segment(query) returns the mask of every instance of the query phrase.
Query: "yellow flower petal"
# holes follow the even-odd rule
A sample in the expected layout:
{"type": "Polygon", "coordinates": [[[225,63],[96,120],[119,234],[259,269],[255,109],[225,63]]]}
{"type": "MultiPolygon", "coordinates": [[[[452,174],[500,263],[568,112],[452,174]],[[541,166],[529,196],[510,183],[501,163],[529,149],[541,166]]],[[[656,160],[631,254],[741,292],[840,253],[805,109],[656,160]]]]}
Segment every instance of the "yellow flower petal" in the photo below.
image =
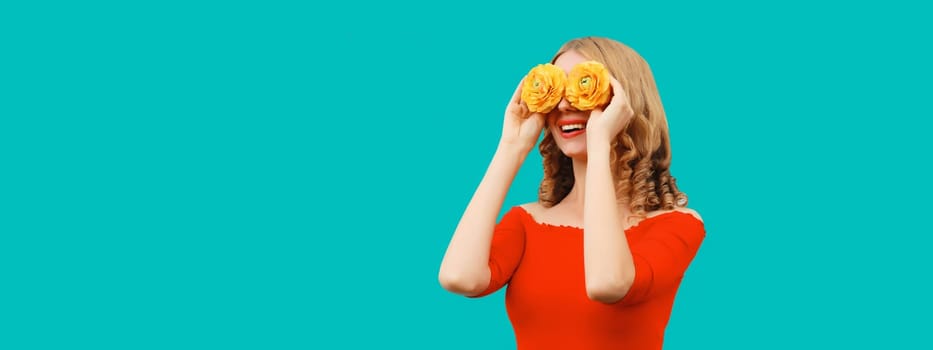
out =
{"type": "Polygon", "coordinates": [[[596,61],[585,61],[574,66],[569,74],[568,81],[566,88],[566,96],[570,104],[579,110],[590,110],[604,106],[609,102],[611,89],[610,78],[608,70],[600,63],[596,61]]]}
{"type": "Polygon", "coordinates": [[[523,83],[521,98],[532,112],[548,113],[558,104],[563,97],[566,81],[566,75],[562,69],[552,64],[540,64],[532,68],[527,75],[523,83]]]}

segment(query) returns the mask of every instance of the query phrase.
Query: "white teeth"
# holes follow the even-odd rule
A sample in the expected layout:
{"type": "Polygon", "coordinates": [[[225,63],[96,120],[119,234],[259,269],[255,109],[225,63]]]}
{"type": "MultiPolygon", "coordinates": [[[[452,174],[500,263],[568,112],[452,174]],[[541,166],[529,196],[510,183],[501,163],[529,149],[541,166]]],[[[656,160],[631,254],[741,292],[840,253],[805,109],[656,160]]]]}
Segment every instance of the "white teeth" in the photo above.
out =
{"type": "Polygon", "coordinates": [[[584,129],[585,125],[583,124],[569,124],[561,126],[561,130],[563,131],[567,131],[577,129],[584,129]]]}

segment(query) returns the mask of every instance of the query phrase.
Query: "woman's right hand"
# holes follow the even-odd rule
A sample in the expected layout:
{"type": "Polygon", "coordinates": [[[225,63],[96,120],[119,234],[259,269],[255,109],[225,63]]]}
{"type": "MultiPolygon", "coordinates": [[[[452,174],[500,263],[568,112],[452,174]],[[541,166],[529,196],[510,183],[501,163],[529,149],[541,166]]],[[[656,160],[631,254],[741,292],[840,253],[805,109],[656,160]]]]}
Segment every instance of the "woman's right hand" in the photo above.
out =
{"type": "Polygon", "coordinates": [[[489,287],[492,275],[490,269],[491,244],[496,229],[498,216],[511,186],[526,157],[536,143],[544,123],[544,115],[540,113],[531,113],[521,100],[521,83],[519,83],[506,109],[500,142],[479,185],[470,200],[455,230],[441,264],[438,279],[444,289],[459,294],[469,296],[477,296],[489,287]]]}
{"type": "Polygon", "coordinates": [[[523,79],[519,83],[506,109],[501,139],[500,142],[500,147],[514,147],[525,153],[531,152],[541,134],[545,121],[545,115],[542,113],[534,113],[530,112],[527,106],[522,102],[521,97],[523,79]]]}

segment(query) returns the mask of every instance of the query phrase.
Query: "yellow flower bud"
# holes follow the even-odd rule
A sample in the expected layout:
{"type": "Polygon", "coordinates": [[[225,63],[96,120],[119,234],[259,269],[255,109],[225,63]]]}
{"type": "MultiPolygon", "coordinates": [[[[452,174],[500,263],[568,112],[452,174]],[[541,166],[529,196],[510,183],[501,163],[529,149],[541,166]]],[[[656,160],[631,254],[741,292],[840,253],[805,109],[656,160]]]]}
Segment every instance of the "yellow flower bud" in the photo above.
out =
{"type": "Polygon", "coordinates": [[[552,64],[540,64],[531,69],[525,78],[522,88],[521,98],[532,112],[548,113],[558,104],[563,97],[564,90],[566,83],[566,75],[562,69],[552,64]]]}
{"type": "Polygon", "coordinates": [[[602,64],[596,61],[588,61],[577,64],[573,67],[569,73],[568,82],[566,89],[566,97],[569,103],[578,110],[585,111],[604,106],[609,103],[611,92],[611,86],[609,72],[602,64]]]}

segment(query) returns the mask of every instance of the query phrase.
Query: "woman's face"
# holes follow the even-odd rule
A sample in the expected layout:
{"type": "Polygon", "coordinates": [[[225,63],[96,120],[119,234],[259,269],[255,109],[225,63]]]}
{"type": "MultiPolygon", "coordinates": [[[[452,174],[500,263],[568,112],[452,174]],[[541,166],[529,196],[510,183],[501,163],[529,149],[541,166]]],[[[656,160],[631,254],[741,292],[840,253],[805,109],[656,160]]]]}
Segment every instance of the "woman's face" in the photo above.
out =
{"type": "MultiPolygon", "coordinates": [[[[555,109],[548,113],[546,121],[546,125],[560,150],[569,158],[586,160],[586,144],[585,129],[587,121],[589,117],[589,112],[576,110],[564,97],[555,109]]],[[[570,70],[577,64],[589,60],[575,51],[567,51],[559,56],[555,61],[555,65],[564,70],[565,74],[569,74],[570,70]]]]}

